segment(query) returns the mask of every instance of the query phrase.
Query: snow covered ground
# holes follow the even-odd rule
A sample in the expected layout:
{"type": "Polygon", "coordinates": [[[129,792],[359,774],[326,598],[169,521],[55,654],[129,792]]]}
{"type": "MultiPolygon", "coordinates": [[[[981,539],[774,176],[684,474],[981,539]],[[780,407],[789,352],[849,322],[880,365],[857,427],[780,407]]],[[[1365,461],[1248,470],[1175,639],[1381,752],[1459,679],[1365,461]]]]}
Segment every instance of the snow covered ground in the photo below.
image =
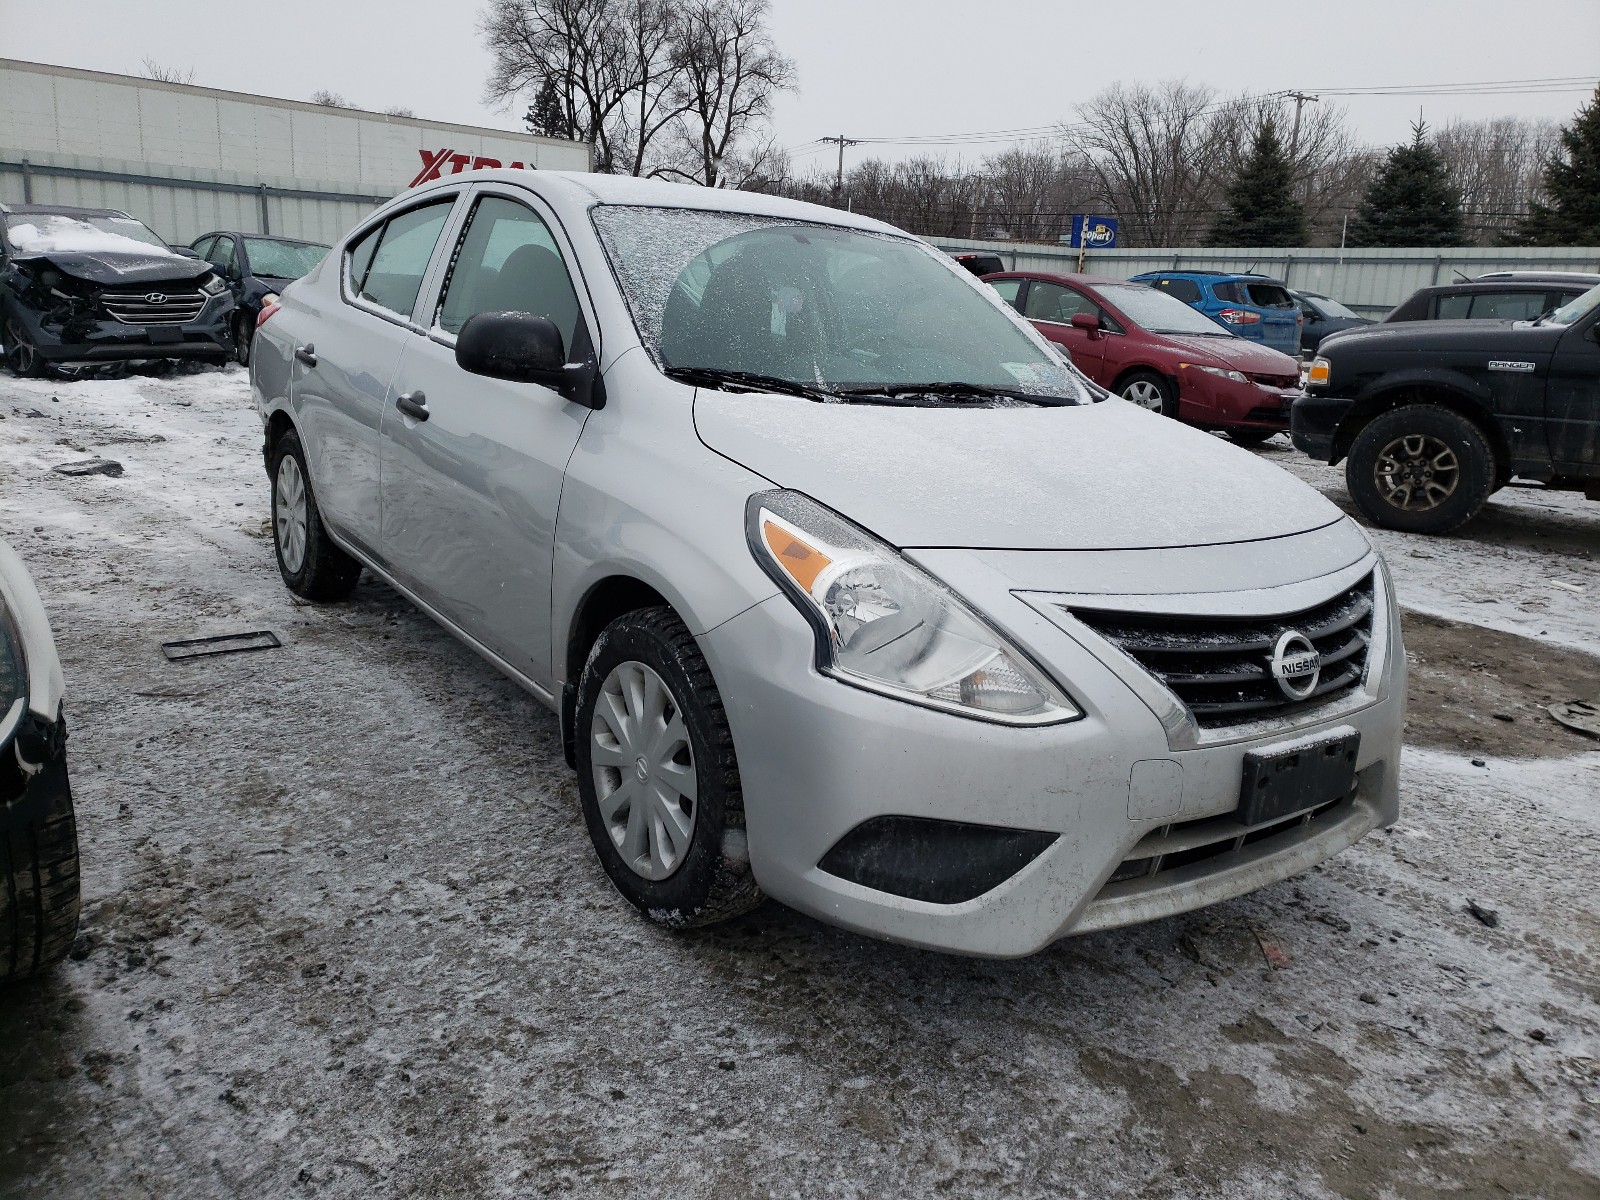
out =
{"type": "MultiPolygon", "coordinates": [[[[0,993],[0,1196],[883,1196],[1586,1197],[1600,1193],[1600,756],[1581,738],[1537,760],[1408,751],[1402,823],[1301,878],[1188,917],[1066,942],[1020,963],[944,958],[842,934],[772,905],[728,926],[683,937],[647,926],[617,897],[593,861],[551,717],[381,585],[364,581],[351,603],[325,608],[293,603],[273,567],[259,434],[242,371],[63,385],[0,378],[0,532],[28,561],[50,610],[66,670],[87,897],[76,956],[46,979],[0,993]],[[283,649],[176,665],[162,659],[163,640],[273,628],[283,649]],[[122,477],[62,477],[48,468],[96,454],[122,462],[122,477]],[[1463,911],[1468,899],[1499,913],[1493,929],[1463,911]],[[1270,969],[1263,940],[1288,957],[1270,969]]],[[[1600,504],[1513,490],[1455,540],[1379,536],[1410,608],[1529,637],[1529,654],[1600,652],[1600,504]]],[[[1264,454],[1343,500],[1339,474],[1270,446],[1264,454]]]]}

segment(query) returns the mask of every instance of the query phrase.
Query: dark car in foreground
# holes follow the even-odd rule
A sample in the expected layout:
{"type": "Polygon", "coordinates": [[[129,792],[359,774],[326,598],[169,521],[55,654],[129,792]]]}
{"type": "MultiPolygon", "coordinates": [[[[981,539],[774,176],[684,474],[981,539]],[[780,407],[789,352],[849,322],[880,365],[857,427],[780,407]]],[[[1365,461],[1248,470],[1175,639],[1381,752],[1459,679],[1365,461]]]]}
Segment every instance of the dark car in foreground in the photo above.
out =
{"type": "Polygon", "coordinates": [[[1383,323],[1429,320],[1531,320],[1572,300],[1600,282],[1600,274],[1499,272],[1484,275],[1475,279],[1421,288],[1384,316],[1383,323]]]}
{"type": "Polygon", "coordinates": [[[1322,294],[1291,289],[1290,293],[1299,307],[1303,318],[1300,347],[1302,354],[1314,353],[1324,339],[1332,334],[1366,326],[1372,323],[1371,319],[1361,316],[1342,304],[1322,294]]]}
{"type": "Polygon", "coordinates": [[[232,353],[230,326],[235,303],[225,282],[207,262],[173,252],[157,234],[127,214],[116,210],[42,206],[0,206],[0,335],[7,365],[18,375],[40,374],[55,365],[116,363],[137,360],[185,359],[223,361],[232,353]]]}
{"type": "Polygon", "coordinates": [[[1074,274],[1006,272],[985,279],[1045,337],[1068,351],[1075,365],[1095,383],[1142,406],[1205,429],[1224,430],[1234,442],[1253,446],[1288,428],[1290,408],[1299,391],[1299,364],[1287,355],[1239,337],[1181,301],[1141,284],[1074,274]]]}
{"type": "Polygon", "coordinates": [[[1310,367],[1308,394],[1294,405],[1291,434],[1296,448],[1331,465],[1347,459],[1346,482],[1355,504],[1375,525],[1421,533],[1447,533],[1473,517],[1492,493],[1516,477],[1600,499],[1600,285],[1554,311],[1530,321],[1437,321],[1377,326],[1332,338],[1310,367]]]}
{"type": "Polygon", "coordinates": [[[236,359],[242,365],[248,365],[255,325],[262,309],[275,303],[284,287],[308,273],[326,254],[329,247],[323,244],[287,238],[230,231],[212,231],[193,241],[189,251],[210,262],[227,283],[237,306],[233,317],[232,336],[236,359]]]}

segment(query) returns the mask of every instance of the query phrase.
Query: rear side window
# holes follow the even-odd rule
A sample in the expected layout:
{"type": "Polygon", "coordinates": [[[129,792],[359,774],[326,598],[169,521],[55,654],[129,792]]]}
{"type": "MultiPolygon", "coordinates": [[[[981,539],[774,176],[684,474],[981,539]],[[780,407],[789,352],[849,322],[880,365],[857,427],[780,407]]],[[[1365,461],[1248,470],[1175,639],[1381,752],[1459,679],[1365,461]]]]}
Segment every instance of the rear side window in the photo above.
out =
{"type": "Polygon", "coordinates": [[[454,202],[453,197],[411,209],[393,218],[352,245],[347,252],[350,289],[353,293],[402,317],[410,317],[435,246],[454,202]]]}
{"type": "Polygon", "coordinates": [[[485,312],[524,312],[549,318],[562,334],[563,346],[571,351],[579,318],[579,307],[571,279],[554,240],[542,219],[525,205],[502,197],[482,197],[473,209],[437,312],[438,327],[457,334],[471,316],[485,312]]]}
{"type": "Polygon", "coordinates": [[[1276,284],[1252,283],[1245,286],[1252,304],[1260,307],[1279,308],[1293,308],[1296,304],[1285,288],[1276,284]]]}
{"type": "Polygon", "coordinates": [[[1097,306],[1075,291],[1052,283],[1034,281],[1028,289],[1024,315],[1030,319],[1070,325],[1072,316],[1081,312],[1098,314],[1097,306]]]}
{"type": "Polygon", "coordinates": [[[1519,293],[1483,293],[1473,296],[1470,313],[1471,319],[1504,320],[1530,320],[1538,316],[1546,307],[1545,294],[1541,292],[1523,292],[1519,293]]]}
{"type": "Polygon", "coordinates": [[[1446,320],[1467,319],[1470,313],[1472,297],[1468,295],[1447,295],[1439,298],[1437,305],[1437,319],[1446,320]]]}
{"type": "Polygon", "coordinates": [[[1186,303],[1193,304],[1199,303],[1201,299],[1200,286],[1193,280],[1177,278],[1162,278],[1154,282],[1154,287],[1186,303]]]}
{"type": "Polygon", "coordinates": [[[1242,283],[1230,281],[1213,282],[1212,290],[1218,299],[1226,303],[1243,304],[1252,303],[1242,283]]]}

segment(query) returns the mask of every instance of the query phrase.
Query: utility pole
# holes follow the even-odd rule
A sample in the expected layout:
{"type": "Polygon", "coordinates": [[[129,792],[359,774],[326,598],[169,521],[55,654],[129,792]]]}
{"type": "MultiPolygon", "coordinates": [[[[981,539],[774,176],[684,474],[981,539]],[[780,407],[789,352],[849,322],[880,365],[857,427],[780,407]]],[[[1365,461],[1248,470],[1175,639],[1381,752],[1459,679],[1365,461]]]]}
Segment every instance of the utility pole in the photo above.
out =
{"type": "MultiPolygon", "coordinates": [[[[1320,97],[1297,91],[1286,93],[1286,98],[1291,99],[1295,102],[1295,112],[1291,136],[1291,143],[1289,155],[1292,164],[1298,169],[1298,143],[1301,125],[1302,110],[1305,103],[1312,102],[1320,102],[1320,97]]],[[[1311,187],[1311,179],[1309,171],[1306,176],[1304,202],[1309,206],[1311,187]]]]}
{"type": "Polygon", "coordinates": [[[842,190],[843,162],[843,155],[845,147],[859,144],[859,139],[850,139],[841,134],[836,136],[829,136],[818,139],[821,143],[836,143],[838,147],[838,164],[836,174],[836,180],[833,191],[835,204],[842,190]]]}

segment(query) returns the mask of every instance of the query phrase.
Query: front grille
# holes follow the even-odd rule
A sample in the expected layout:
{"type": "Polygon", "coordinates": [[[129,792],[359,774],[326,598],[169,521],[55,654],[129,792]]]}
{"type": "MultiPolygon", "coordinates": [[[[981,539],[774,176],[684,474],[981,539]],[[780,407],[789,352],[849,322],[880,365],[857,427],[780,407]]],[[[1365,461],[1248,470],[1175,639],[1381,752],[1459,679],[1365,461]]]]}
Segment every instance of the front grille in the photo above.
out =
{"type": "Polygon", "coordinates": [[[155,287],[142,292],[106,292],[101,294],[101,301],[108,314],[120,322],[132,325],[182,325],[193,321],[198,317],[208,297],[200,290],[167,292],[155,287]]]}
{"type": "Polygon", "coordinates": [[[1218,728],[1253,721],[1288,717],[1326,702],[1359,686],[1364,677],[1372,633],[1374,606],[1373,580],[1370,575],[1344,593],[1313,608],[1281,616],[1203,617],[1143,614],[1072,608],[1072,614],[1136,661],[1186,706],[1202,728],[1218,728]],[[1310,640],[1321,658],[1320,676],[1311,694],[1302,700],[1288,697],[1270,673],[1271,657],[1281,636],[1293,630],[1310,640]]]}
{"type": "Polygon", "coordinates": [[[1252,381],[1261,385],[1275,388],[1286,389],[1298,388],[1300,381],[1299,373],[1287,374],[1273,374],[1247,373],[1247,377],[1252,381]]]}
{"type": "Polygon", "coordinates": [[[1275,843],[1260,846],[1260,853],[1275,853],[1345,820],[1355,807],[1355,793],[1310,810],[1252,828],[1241,827],[1235,813],[1176,823],[1154,830],[1139,841],[1111,875],[1097,898],[1105,898],[1129,891],[1134,881],[1140,881],[1139,891],[1167,882],[1156,878],[1164,873],[1210,861],[1208,872],[1227,868],[1228,863],[1212,861],[1262,843],[1275,843]]]}

